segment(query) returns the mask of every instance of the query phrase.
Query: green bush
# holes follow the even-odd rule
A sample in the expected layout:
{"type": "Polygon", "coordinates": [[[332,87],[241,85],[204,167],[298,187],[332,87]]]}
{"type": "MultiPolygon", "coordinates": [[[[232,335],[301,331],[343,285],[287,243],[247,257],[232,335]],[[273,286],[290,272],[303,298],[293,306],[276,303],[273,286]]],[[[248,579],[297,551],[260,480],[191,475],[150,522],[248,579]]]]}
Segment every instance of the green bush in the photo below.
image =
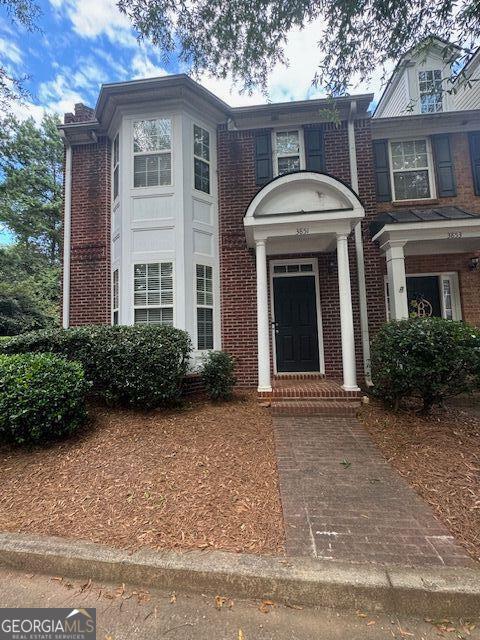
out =
{"type": "Polygon", "coordinates": [[[406,320],[389,322],[382,327],[373,341],[371,354],[372,376],[375,394],[397,408],[403,399],[414,397],[420,398],[423,403],[423,411],[428,412],[434,404],[440,403],[447,397],[475,390],[480,387],[480,331],[467,324],[438,318],[414,318],[406,320]]]}
{"type": "Polygon", "coordinates": [[[93,384],[92,393],[110,404],[120,404],[133,407],[148,408],[169,404],[177,400],[180,394],[182,381],[187,371],[191,346],[188,334],[183,331],[167,326],[89,326],[76,328],[38,331],[13,338],[5,345],[0,345],[0,351],[5,353],[48,352],[60,354],[70,360],[77,360],[83,364],[86,377],[93,384]]]}
{"type": "Polygon", "coordinates": [[[235,362],[233,357],[226,353],[221,351],[213,351],[205,356],[201,373],[202,379],[209,397],[214,400],[225,400],[231,398],[236,379],[234,375],[235,362]]]}
{"type": "Polygon", "coordinates": [[[51,354],[23,354],[11,356],[0,355],[0,439],[20,444],[29,443],[38,443],[59,438],[72,433],[86,420],[85,395],[89,387],[84,375],[82,364],[75,362],[70,362],[51,354]]]}

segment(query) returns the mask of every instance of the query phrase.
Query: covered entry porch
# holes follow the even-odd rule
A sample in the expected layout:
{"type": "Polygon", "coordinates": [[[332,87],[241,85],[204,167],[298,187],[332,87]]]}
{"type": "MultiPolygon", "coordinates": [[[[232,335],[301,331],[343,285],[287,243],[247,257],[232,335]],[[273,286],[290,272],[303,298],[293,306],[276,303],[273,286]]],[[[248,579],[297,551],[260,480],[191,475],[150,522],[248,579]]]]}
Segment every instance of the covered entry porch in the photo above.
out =
{"type": "Polygon", "coordinates": [[[463,312],[464,301],[460,298],[463,280],[463,295],[478,298],[478,277],[473,282],[471,277],[480,274],[480,215],[454,206],[443,206],[429,209],[405,209],[381,214],[369,225],[373,241],[377,243],[386,260],[386,284],[387,318],[400,320],[415,315],[422,317],[436,316],[454,320],[464,320],[478,325],[478,318],[463,312]]]}
{"type": "Polygon", "coordinates": [[[272,374],[302,377],[319,376],[325,372],[325,343],[323,327],[321,297],[322,279],[316,258],[304,257],[313,254],[329,254],[335,257],[338,280],[338,305],[341,339],[342,387],[344,392],[358,392],[355,359],[355,343],[348,247],[348,237],[354,227],[364,216],[364,209],[356,194],[343,183],[325,174],[303,171],[276,178],[260,190],[250,204],[243,220],[248,246],[256,251],[256,278],[258,357],[258,392],[266,393],[272,392],[272,374]]]}

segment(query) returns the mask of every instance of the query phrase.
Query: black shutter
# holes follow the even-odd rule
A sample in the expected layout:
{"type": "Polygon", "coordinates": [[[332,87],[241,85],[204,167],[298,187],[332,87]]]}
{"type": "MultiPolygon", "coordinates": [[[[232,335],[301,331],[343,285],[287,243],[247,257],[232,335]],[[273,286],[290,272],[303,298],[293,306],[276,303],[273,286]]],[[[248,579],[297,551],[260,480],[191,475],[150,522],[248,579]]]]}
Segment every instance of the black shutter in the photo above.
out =
{"type": "Polygon", "coordinates": [[[262,185],[272,179],[273,175],[272,156],[271,135],[270,131],[267,132],[257,133],[255,137],[255,167],[256,185],[262,185]]]}
{"type": "Polygon", "coordinates": [[[375,181],[377,201],[380,202],[387,202],[392,200],[390,177],[389,155],[388,148],[388,140],[375,140],[373,143],[373,150],[375,173],[375,181]]]}
{"type": "Polygon", "coordinates": [[[480,131],[476,132],[469,133],[469,138],[470,154],[472,170],[473,177],[474,189],[476,195],[480,195],[480,131]]]}
{"type": "Polygon", "coordinates": [[[307,170],[323,172],[325,169],[324,142],[323,130],[322,127],[304,128],[305,153],[306,165],[307,170]]]}
{"type": "Polygon", "coordinates": [[[455,175],[450,143],[450,138],[448,134],[441,134],[432,136],[433,153],[434,157],[437,186],[438,197],[447,197],[456,196],[456,186],[455,175]]]}

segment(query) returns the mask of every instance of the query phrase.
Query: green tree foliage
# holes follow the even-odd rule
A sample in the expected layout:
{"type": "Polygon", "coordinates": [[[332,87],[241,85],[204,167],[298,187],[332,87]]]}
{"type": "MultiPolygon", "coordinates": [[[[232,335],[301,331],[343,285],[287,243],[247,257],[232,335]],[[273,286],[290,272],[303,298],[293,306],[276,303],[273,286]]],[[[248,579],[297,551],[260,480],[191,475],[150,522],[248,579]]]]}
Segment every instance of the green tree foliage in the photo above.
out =
{"type": "MultiPolygon", "coordinates": [[[[159,47],[165,56],[180,49],[181,60],[195,73],[206,71],[213,76],[222,78],[230,74],[249,91],[255,86],[265,87],[268,73],[277,62],[285,62],[285,45],[288,34],[294,28],[301,29],[313,21],[321,19],[324,29],[319,33],[318,72],[315,80],[334,95],[345,92],[352,80],[368,78],[374,70],[391,60],[396,60],[409,49],[431,34],[471,47],[480,36],[480,13],[478,0],[460,0],[457,4],[447,0],[412,0],[405,2],[398,0],[269,0],[195,0],[186,3],[173,0],[117,0],[118,7],[128,15],[140,35],[159,47]]],[[[315,52],[305,50],[305,56],[312,57],[315,52]]]]}
{"type": "MultiPolygon", "coordinates": [[[[0,0],[0,15],[3,10],[16,28],[21,27],[31,32],[37,28],[36,24],[40,15],[40,9],[35,0],[0,0]]],[[[0,50],[0,111],[6,112],[14,102],[21,100],[27,96],[28,94],[23,85],[25,77],[19,77],[13,74],[6,63],[0,50]]]]}
{"type": "Polygon", "coordinates": [[[2,175],[0,186],[0,220],[14,233],[19,244],[26,248],[30,247],[44,254],[52,265],[58,262],[61,239],[62,177],[63,155],[63,145],[57,129],[59,118],[55,115],[45,115],[39,127],[32,119],[20,122],[12,116],[7,117],[0,125],[0,171],[2,175]]]}
{"type": "Polygon", "coordinates": [[[39,127],[31,119],[21,122],[10,116],[0,123],[0,222],[14,234],[15,242],[11,245],[0,248],[0,297],[0,334],[11,335],[35,328],[47,327],[58,322],[58,307],[60,292],[60,271],[63,147],[57,128],[59,121],[56,116],[46,115],[39,127]]]}

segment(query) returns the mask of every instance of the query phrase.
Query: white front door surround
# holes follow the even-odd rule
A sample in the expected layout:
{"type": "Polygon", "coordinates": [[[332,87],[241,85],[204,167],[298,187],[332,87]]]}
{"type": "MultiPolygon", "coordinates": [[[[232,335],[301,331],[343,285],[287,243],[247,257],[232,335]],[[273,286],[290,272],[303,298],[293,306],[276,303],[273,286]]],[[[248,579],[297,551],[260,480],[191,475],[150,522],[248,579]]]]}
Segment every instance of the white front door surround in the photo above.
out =
{"type": "Polygon", "coordinates": [[[271,391],[270,358],[270,316],[268,306],[267,256],[314,252],[331,252],[337,249],[337,257],[340,303],[340,315],[343,373],[343,388],[347,390],[357,390],[355,358],[355,347],[348,247],[348,237],[356,223],[365,215],[363,207],[355,193],[343,183],[327,175],[303,171],[279,177],[272,181],[259,191],[248,207],[244,220],[245,231],[248,245],[255,248],[257,276],[258,384],[258,391],[265,392],[271,391]]]}
{"type": "Polygon", "coordinates": [[[480,219],[463,219],[387,224],[381,228],[372,240],[378,242],[381,251],[386,257],[389,294],[389,318],[399,320],[409,318],[405,261],[405,255],[436,255],[454,253],[478,252],[480,248],[480,219]]]}

